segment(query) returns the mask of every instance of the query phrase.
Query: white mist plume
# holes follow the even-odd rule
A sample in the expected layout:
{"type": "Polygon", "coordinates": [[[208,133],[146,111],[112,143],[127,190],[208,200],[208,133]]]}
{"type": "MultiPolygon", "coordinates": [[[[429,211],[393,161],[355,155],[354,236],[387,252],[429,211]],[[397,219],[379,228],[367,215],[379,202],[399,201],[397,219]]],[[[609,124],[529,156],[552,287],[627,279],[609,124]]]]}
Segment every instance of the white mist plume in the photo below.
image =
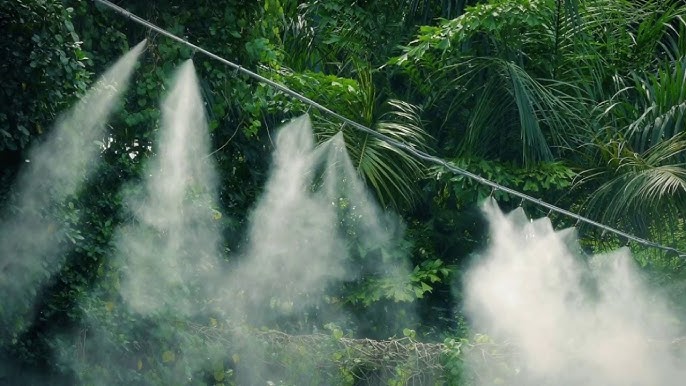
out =
{"type": "Polygon", "coordinates": [[[17,210],[0,225],[0,292],[5,296],[0,308],[0,323],[17,326],[28,311],[40,286],[61,266],[60,238],[64,238],[60,224],[51,222],[47,214],[51,207],[62,204],[68,197],[76,193],[85,179],[95,168],[96,160],[101,149],[94,141],[103,139],[105,135],[104,129],[106,120],[127,85],[131,74],[146,41],[143,41],[122,57],[98,80],[77,105],[61,117],[43,143],[30,150],[27,166],[20,172],[17,183],[17,202],[11,204],[17,210]]]}
{"type": "Polygon", "coordinates": [[[141,195],[129,197],[128,203],[135,215],[136,222],[118,231],[116,241],[120,253],[126,261],[125,276],[121,288],[122,296],[132,309],[143,314],[160,311],[164,309],[189,315],[199,311],[198,300],[207,298],[212,283],[207,281],[210,275],[216,274],[220,237],[215,221],[216,209],[216,180],[214,164],[207,156],[209,152],[209,140],[203,102],[192,62],[188,60],[177,71],[173,88],[162,104],[162,121],[157,154],[146,170],[145,188],[141,195]]]}
{"type": "Polygon", "coordinates": [[[396,243],[402,239],[404,229],[400,217],[391,212],[385,212],[370,194],[348,154],[342,132],[339,132],[320,148],[326,153],[317,156],[326,156],[326,168],[324,182],[324,190],[326,195],[330,200],[339,197],[345,197],[349,202],[352,215],[358,219],[356,223],[357,227],[355,235],[362,248],[368,249],[381,247],[390,248],[392,243],[396,243]]]}
{"type": "MultiPolygon", "coordinates": [[[[341,132],[316,148],[309,116],[304,115],[283,126],[277,136],[270,175],[263,193],[250,217],[249,239],[250,245],[238,268],[232,274],[230,281],[240,288],[252,288],[248,294],[244,292],[245,306],[249,309],[256,305],[260,311],[247,311],[261,313],[258,317],[267,320],[302,311],[308,307],[316,306],[331,284],[351,278],[360,273],[348,269],[350,236],[343,231],[343,222],[347,221],[347,231],[352,232],[361,249],[388,247],[392,241],[398,241],[399,220],[383,213],[371,197],[347,154],[341,132]],[[263,305],[270,305],[271,309],[265,309],[263,305]]],[[[375,273],[384,274],[382,266],[376,266],[375,273]]],[[[396,272],[400,263],[392,268],[396,272]]]]}
{"type": "Polygon", "coordinates": [[[262,321],[293,313],[297,313],[321,300],[319,296],[325,291],[328,283],[344,277],[345,271],[342,263],[348,256],[344,241],[339,233],[336,203],[322,191],[314,191],[313,184],[322,160],[316,156],[313,135],[309,117],[305,115],[295,119],[282,127],[277,135],[270,176],[263,193],[250,218],[249,237],[250,245],[238,268],[231,273],[230,282],[245,290],[243,303],[247,314],[262,314],[255,316],[262,321]]]}
{"type": "Polygon", "coordinates": [[[212,354],[215,345],[189,333],[184,323],[211,312],[210,303],[226,281],[221,275],[219,246],[221,241],[219,230],[220,213],[216,208],[216,172],[214,163],[209,154],[209,132],[198,81],[192,61],[188,60],[177,69],[171,82],[172,86],[161,105],[161,122],[154,154],[145,166],[142,181],[125,189],[124,205],[131,215],[129,222],[118,227],[113,237],[116,252],[111,266],[120,267],[120,272],[113,273],[114,289],[107,281],[79,301],[85,315],[83,337],[69,336],[57,337],[54,342],[56,354],[63,365],[71,368],[82,385],[108,385],[126,383],[123,379],[135,379],[159,365],[182,363],[175,355],[182,352],[184,369],[177,371],[163,371],[159,373],[159,384],[191,383],[192,375],[212,354]],[[125,355],[121,355],[122,339],[133,341],[133,349],[127,346],[125,355]],[[151,364],[143,360],[145,356],[160,357],[163,362],[151,364]],[[163,344],[156,338],[164,335],[163,344]],[[120,304],[114,292],[121,296],[120,304]],[[140,355],[143,346],[146,354],[140,355]]]}
{"type": "MultiPolygon", "coordinates": [[[[369,194],[347,154],[341,133],[316,147],[310,117],[303,115],[282,126],[278,132],[269,177],[263,192],[250,216],[249,235],[249,246],[226,280],[233,289],[229,290],[225,308],[230,319],[258,327],[293,327],[303,333],[312,332],[317,326],[350,318],[341,308],[324,306],[326,294],[346,280],[352,280],[370,271],[384,278],[389,265],[377,260],[351,264],[350,248],[370,249],[389,247],[392,241],[398,241],[399,220],[383,213],[369,194]]],[[[253,342],[250,337],[237,332],[234,339],[246,342],[240,356],[251,359],[239,364],[237,376],[241,384],[256,384],[278,378],[268,366],[261,364],[269,362],[269,354],[259,342],[253,342]]],[[[402,262],[394,261],[390,271],[395,274],[402,270],[402,262]]],[[[300,369],[308,364],[298,363],[300,369]]]]}
{"type": "Polygon", "coordinates": [[[548,218],[529,221],[521,208],[505,216],[492,199],[483,206],[490,225],[490,244],[477,263],[467,274],[465,282],[465,303],[475,331],[488,333],[498,342],[510,342],[517,353],[509,360],[492,358],[486,359],[476,353],[468,360],[480,376],[479,384],[542,385],[547,384],[570,386],[681,385],[686,377],[686,362],[671,352],[670,341],[678,332],[672,323],[674,319],[665,303],[645,286],[637,273],[629,251],[625,248],[610,254],[592,257],[589,267],[580,258],[575,232],[571,229],[555,232],[548,218]]]}
{"type": "MultiPolygon", "coordinates": [[[[124,269],[119,290],[127,308],[143,316],[146,334],[173,336],[189,371],[204,365],[205,349],[212,351],[209,342],[202,348],[181,328],[175,328],[176,321],[208,317],[224,318],[231,326],[235,345],[230,348],[241,360],[237,365],[237,377],[247,384],[256,384],[260,378],[267,381],[274,370],[264,365],[264,347],[242,332],[242,325],[274,327],[291,318],[301,323],[304,331],[324,322],[346,317],[338,313],[305,317],[308,312],[317,312],[330,285],[354,277],[349,268],[349,246],[341,229],[341,201],[344,197],[347,211],[357,222],[353,228],[363,248],[387,246],[397,234],[397,220],[383,214],[370,197],[346,153],[341,134],[316,147],[309,117],[305,115],[285,125],[276,136],[276,146],[268,182],[250,217],[247,248],[228,272],[221,267],[218,248],[221,241],[215,217],[216,180],[213,162],[208,157],[208,132],[200,91],[192,64],[189,60],[178,70],[169,95],[163,102],[162,121],[156,155],[146,169],[142,189],[133,188],[125,201],[133,215],[132,223],[117,229],[114,241],[124,269]]],[[[120,367],[124,373],[129,359],[108,356],[114,350],[107,325],[119,325],[106,317],[102,320],[94,318],[91,322],[93,354],[79,360],[61,358],[75,369],[88,369],[91,365],[120,367]]],[[[154,353],[169,352],[167,347],[151,347],[146,348],[154,353]]],[[[141,333],[136,325],[124,333],[136,336],[141,333]]]]}

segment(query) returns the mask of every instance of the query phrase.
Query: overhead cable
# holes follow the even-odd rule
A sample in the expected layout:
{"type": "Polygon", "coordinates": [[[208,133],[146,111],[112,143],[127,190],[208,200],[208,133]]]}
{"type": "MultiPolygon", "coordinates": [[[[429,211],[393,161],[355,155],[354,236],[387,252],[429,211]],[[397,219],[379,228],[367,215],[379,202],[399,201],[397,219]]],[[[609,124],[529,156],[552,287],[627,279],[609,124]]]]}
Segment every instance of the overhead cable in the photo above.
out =
{"type": "Polygon", "coordinates": [[[667,246],[638,237],[609,226],[597,222],[585,217],[497,183],[458,167],[448,162],[405,143],[396,140],[343,116],[311,99],[290,89],[286,86],[274,81],[232,62],[194,44],[106,0],[93,0],[108,7],[135,22],[185,45],[242,73],[274,88],[320,111],[336,118],[352,127],[375,137],[418,158],[434,164],[442,166],[453,173],[467,177],[483,185],[491,187],[494,191],[499,190],[545,208],[551,212],[555,212],[576,219],[577,223],[582,222],[625,238],[627,242],[632,241],[645,246],[672,252],[681,257],[686,257],[686,254],[672,247],[667,246]]]}

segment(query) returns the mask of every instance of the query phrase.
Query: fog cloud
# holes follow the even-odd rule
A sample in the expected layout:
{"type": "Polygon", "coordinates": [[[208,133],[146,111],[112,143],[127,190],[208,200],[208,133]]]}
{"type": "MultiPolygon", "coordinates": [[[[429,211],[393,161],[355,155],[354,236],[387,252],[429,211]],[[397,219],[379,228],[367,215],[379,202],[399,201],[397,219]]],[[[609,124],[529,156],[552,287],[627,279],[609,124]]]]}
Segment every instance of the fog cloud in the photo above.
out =
{"type": "Polygon", "coordinates": [[[44,141],[30,150],[26,164],[18,176],[16,191],[16,200],[9,205],[10,212],[6,213],[0,227],[0,291],[4,296],[0,313],[0,324],[13,327],[4,330],[13,336],[22,331],[40,288],[62,265],[65,241],[76,243],[79,237],[78,228],[78,207],[65,201],[75,195],[89,174],[95,170],[98,156],[102,149],[95,141],[104,141],[107,118],[114,108],[120,95],[127,87],[128,81],[145,43],[141,42],[121,58],[105,73],[73,108],[61,116],[44,141]]]}
{"type": "Polygon", "coordinates": [[[679,358],[672,349],[670,341],[680,333],[667,304],[643,283],[628,249],[624,248],[608,254],[593,256],[587,261],[582,257],[573,228],[555,232],[548,218],[530,221],[520,208],[506,215],[501,212],[494,201],[489,200],[482,207],[490,225],[490,243],[467,274],[465,284],[466,308],[476,331],[487,333],[498,342],[508,342],[514,346],[516,353],[507,359],[485,358],[474,354],[470,359],[471,366],[480,374],[480,384],[542,385],[551,384],[566,386],[599,385],[609,386],[632,385],[677,385],[682,383],[686,373],[684,358],[679,358]]]}

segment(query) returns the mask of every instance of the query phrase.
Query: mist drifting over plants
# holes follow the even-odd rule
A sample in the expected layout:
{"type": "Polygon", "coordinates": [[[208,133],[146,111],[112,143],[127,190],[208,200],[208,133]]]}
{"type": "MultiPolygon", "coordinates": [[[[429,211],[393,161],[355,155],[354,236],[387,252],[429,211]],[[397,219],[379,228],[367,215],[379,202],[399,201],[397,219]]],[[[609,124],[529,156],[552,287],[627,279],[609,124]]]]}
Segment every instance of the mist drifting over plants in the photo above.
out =
{"type": "Polygon", "coordinates": [[[675,0],[607,1],[500,0],[471,2],[215,1],[173,3],[116,1],[125,11],[100,2],[24,0],[0,3],[3,88],[0,93],[0,287],[0,385],[390,385],[610,385],[682,385],[685,374],[686,260],[674,250],[686,250],[684,136],[685,6],[675,0]],[[607,225],[572,227],[574,219],[544,208],[546,202],[607,225]],[[520,203],[507,189],[492,189],[485,179],[537,198],[520,203]],[[331,115],[327,108],[382,135],[361,131],[331,115]],[[261,77],[283,84],[306,98],[293,98],[261,77]],[[650,241],[618,239],[608,226],[650,241]],[[444,162],[392,145],[385,136],[444,162]],[[105,74],[86,91],[91,74],[105,74]],[[448,164],[484,177],[471,178],[448,164]],[[161,29],[180,38],[167,40],[161,29]]]}
{"type": "Polygon", "coordinates": [[[492,199],[483,204],[483,210],[489,222],[490,242],[468,273],[465,282],[466,307],[474,330],[487,332],[495,341],[512,343],[516,354],[508,359],[491,358],[486,361],[474,351],[468,360],[483,375],[478,384],[492,384],[493,379],[507,379],[508,384],[527,385],[554,384],[568,386],[595,385],[677,385],[685,378],[684,357],[671,340],[680,335],[678,319],[661,295],[647,286],[627,248],[584,259],[574,228],[555,231],[548,217],[530,221],[521,207],[505,215],[492,199]]]}
{"type": "Polygon", "coordinates": [[[0,336],[3,342],[10,341],[22,333],[32,315],[32,307],[40,288],[60,267],[63,262],[60,257],[64,250],[64,240],[72,240],[72,245],[79,240],[78,213],[67,200],[77,194],[83,183],[96,168],[100,145],[106,135],[105,127],[108,117],[118,102],[121,95],[127,88],[128,82],[145,44],[141,42],[123,57],[98,79],[81,101],[61,116],[44,142],[32,148],[17,178],[17,194],[0,223],[0,288],[5,295],[0,313],[0,320],[7,328],[0,336]],[[62,212],[61,224],[47,215],[52,211],[62,212]]]}

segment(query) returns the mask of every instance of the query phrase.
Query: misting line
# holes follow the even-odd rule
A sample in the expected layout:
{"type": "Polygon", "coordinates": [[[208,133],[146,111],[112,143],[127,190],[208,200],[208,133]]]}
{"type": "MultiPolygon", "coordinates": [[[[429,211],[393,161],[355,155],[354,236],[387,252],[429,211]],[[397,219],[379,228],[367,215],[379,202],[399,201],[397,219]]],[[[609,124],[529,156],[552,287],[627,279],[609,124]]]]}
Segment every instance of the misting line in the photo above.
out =
{"type": "Polygon", "coordinates": [[[455,166],[440,158],[433,156],[402,142],[392,139],[365,126],[347,118],[277,82],[273,81],[202,48],[165,30],[106,0],[93,0],[114,10],[132,20],[148,28],[179,42],[220,62],[244,74],[283,92],[288,95],[340,120],[348,125],[384,141],[393,146],[402,149],[416,157],[444,167],[454,173],[465,176],[493,189],[502,191],[553,211],[575,219],[579,222],[583,222],[623,237],[627,239],[646,246],[673,252],[685,258],[686,254],[672,247],[665,246],[624,232],[592,220],[507,187],[455,166]]]}

